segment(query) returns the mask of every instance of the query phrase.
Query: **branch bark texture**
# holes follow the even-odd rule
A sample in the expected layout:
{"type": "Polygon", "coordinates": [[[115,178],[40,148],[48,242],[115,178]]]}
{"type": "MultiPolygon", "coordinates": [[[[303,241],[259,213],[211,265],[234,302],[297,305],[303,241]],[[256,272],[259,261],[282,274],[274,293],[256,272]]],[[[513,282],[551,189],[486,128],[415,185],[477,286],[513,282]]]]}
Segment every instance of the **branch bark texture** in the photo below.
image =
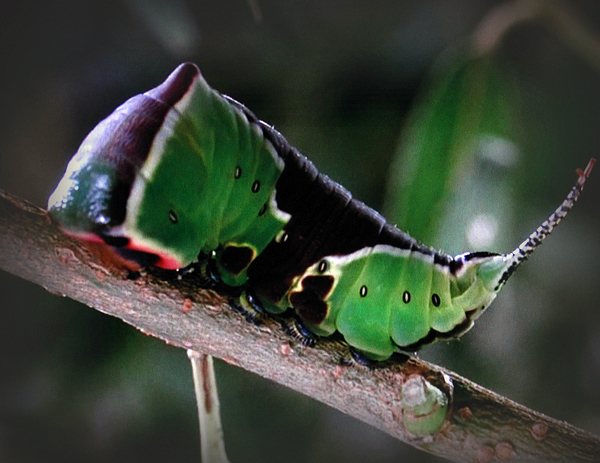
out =
{"type": "Polygon", "coordinates": [[[345,347],[337,340],[321,340],[314,348],[302,346],[285,334],[276,320],[268,318],[259,326],[250,323],[231,309],[226,298],[212,291],[195,288],[185,281],[168,281],[153,275],[144,274],[135,280],[128,279],[125,272],[109,265],[89,249],[63,235],[50,220],[45,211],[0,191],[0,268],[42,286],[53,293],[73,298],[102,312],[118,317],[143,332],[176,346],[206,353],[289,387],[370,424],[407,443],[450,460],[482,463],[495,461],[544,462],[600,461],[600,438],[526,408],[439,367],[417,359],[373,369],[340,365],[340,350],[345,347]],[[448,414],[441,430],[433,434],[417,437],[407,429],[402,390],[408,378],[419,376],[444,392],[449,400],[448,414]]]}

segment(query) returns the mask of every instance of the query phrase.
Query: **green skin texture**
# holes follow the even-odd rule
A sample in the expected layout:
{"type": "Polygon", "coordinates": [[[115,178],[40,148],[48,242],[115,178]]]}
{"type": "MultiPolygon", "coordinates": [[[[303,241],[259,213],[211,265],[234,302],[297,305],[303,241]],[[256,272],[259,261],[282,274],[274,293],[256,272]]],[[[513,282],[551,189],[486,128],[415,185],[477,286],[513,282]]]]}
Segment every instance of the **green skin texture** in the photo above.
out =
{"type": "MultiPolygon", "coordinates": [[[[128,237],[137,249],[165,256],[177,267],[184,267],[196,261],[200,253],[215,257],[221,280],[229,286],[244,286],[247,282],[247,267],[237,274],[229,273],[221,264],[221,249],[228,246],[249,247],[257,257],[273,239],[279,238],[290,216],[276,207],[275,185],[285,166],[271,145],[241,111],[208,86],[199,75],[186,94],[167,115],[164,123],[154,140],[149,156],[137,175],[127,202],[127,213],[124,223],[114,230],[115,235],[128,237]],[[257,180],[261,183],[257,191],[252,190],[257,180]],[[266,212],[259,214],[266,204],[266,212]]],[[[281,304],[265,306],[268,311],[279,312],[291,305],[289,299],[290,293],[302,291],[304,278],[330,274],[334,279],[333,286],[324,299],[328,309],[325,318],[318,324],[305,323],[315,334],[327,336],[339,330],[350,345],[371,358],[381,360],[388,358],[400,347],[413,345],[427,336],[431,329],[446,334],[460,327],[455,336],[464,333],[492,301],[503,285],[502,277],[513,261],[505,254],[468,259],[454,275],[447,267],[433,263],[433,257],[384,245],[379,245],[344,256],[327,256],[324,272],[318,261],[299,275],[281,304]],[[405,291],[410,292],[410,301],[404,302],[405,291]],[[434,294],[439,297],[439,305],[434,304],[434,294]]],[[[99,185],[87,180],[96,173],[111,176],[102,160],[88,163],[86,153],[94,149],[94,131],[91,132],[68,167],[63,179],[50,199],[49,207],[55,218],[68,233],[88,239],[91,232],[78,225],[70,208],[81,206],[99,185]]]]}
{"type": "MultiPolygon", "coordinates": [[[[271,146],[266,144],[260,133],[249,124],[245,116],[208,87],[204,80],[197,80],[185,103],[189,106],[171,112],[156,139],[148,160],[142,170],[143,175],[137,176],[128,203],[124,234],[136,237],[158,253],[169,254],[185,266],[196,261],[200,251],[209,255],[220,246],[246,246],[252,248],[255,258],[283,227],[288,220],[271,199],[276,181],[283,170],[283,161],[279,159],[271,146]],[[170,210],[177,214],[177,223],[172,223],[169,217],[170,210]],[[257,192],[253,192],[252,187],[257,180],[261,183],[257,192]],[[259,217],[259,212],[267,203],[267,211],[259,217]],[[236,172],[241,173],[236,179],[236,172]]],[[[222,280],[229,285],[238,287],[247,281],[246,271],[233,275],[220,268],[222,280]]]]}
{"type": "Polygon", "coordinates": [[[364,249],[347,256],[334,256],[326,258],[326,271],[319,272],[322,261],[310,267],[291,291],[301,291],[303,277],[330,274],[334,279],[334,286],[325,299],[328,306],[328,314],[324,321],[317,326],[304,321],[308,328],[320,335],[327,336],[339,330],[348,343],[371,358],[378,360],[387,359],[397,350],[397,346],[408,346],[422,340],[432,329],[445,334],[467,320],[467,311],[471,321],[478,317],[490,304],[500,289],[495,290],[498,279],[507,267],[504,256],[487,257],[470,262],[456,275],[452,275],[447,267],[434,264],[432,257],[417,253],[410,253],[383,245],[364,249]],[[438,307],[433,302],[434,293],[439,297],[438,307]],[[410,299],[404,297],[406,290],[410,295],[410,299]]]}

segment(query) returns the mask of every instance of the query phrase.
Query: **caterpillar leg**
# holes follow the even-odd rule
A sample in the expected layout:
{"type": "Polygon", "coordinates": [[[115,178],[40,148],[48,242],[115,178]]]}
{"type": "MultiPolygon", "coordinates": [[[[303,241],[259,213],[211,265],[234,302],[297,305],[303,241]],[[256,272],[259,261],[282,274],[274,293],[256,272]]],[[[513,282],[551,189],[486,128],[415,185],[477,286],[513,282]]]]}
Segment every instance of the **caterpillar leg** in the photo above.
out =
{"type": "Polygon", "coordinates": [[[210,263],[207,261],[200,261],[200,262],[192,264],[182,269],[177,270],[177,279],[184,279],[189,281],[193,280],[194,284],[203,289],[212,289],[218,286],[218,281],[214,276],[210,269],[210,263]]]}
{"type": "Polygon", "coordinates": [[[209,256],[202,254],[198,255],[198,261],[187,266],[176,270],[166,270],[155,267],[151,269],[154,274],[158,274],[163,278],[173,278],[179,280],[184,280],[200,288],[207,289],[215,289],[219,284],[219,279],[213,268],[214,267],[209,256]]]}
{"type": "Polygon", "coordinates": [[[313,347],[316,343],[319,337],[304,326],[300,320],[295,318],[291,321],[283,322],[283,326],[286,333],[299,342],[303,345],[309,347],[313,347]]]}
{"type": "Polygon", "coordinates": [[[230,299],[230,306],[237,312],[243,315],[249,323],[259,324],[264,316],[265,312],[257,298],[247,289],[242,289],[239,297],[230,299]]]}
{"type": "Polygon", "coordinates": [[[342,355],[340,359],[340,363],[345,366],[361,366],[373,369],[380,365],[381,362],[370,358],[363,353],[351,346],[348,346],[348,348],[342,355]]]}
{"type": "Polygon", "coordinates": [[[403,364],[411,358],[404,353],[398,352],[394,353],[389,359],[383,360],[377,360],[370,357],[366,354],[358,350],[351,346],[348,346],[348,349],[342,355],[340,359],[340,363],[345,366],[361,366],[369,368],[367,369],[384,368],[396,364],[403,364]]]}

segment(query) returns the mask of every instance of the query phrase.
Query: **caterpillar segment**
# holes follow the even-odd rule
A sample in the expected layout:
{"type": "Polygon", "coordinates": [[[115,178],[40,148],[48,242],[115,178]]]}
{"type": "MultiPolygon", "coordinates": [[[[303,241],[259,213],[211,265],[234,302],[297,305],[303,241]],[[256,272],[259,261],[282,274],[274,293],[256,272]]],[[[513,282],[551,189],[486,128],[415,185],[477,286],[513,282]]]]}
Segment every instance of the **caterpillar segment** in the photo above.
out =
{"type": "Polygon", "coordinates": [[[318,334],[327,336],[339,331],[352,346],[373,359],[380,360],[388,358],[397,348],[412,351],[437,340],[457,337],[468,331],[476,320],[491,303],[514,271],[543,241],[569,212],[578,198],[595,163],[592,158],[584,171],[578,170],[578,180],[566,198],[550,217],[513,251],[507,254],[480,252],[465,253],[450,259],[446,256],[403,250],[385,245],[378,245],[343,256],[331,256],[309,267],[303,276],[298,279],[291,292],[290,300],[304,324],[318,334]]]}
{"type": "Polygon", "coordinates": [[[49,200],[49,210],[67,233],[83,239],[104,241],[126,257],[152,256],[148,261],[161,268],[178,269],[197,261],[199,254],[211,255],[215,251],[221,279],[227,284],[236,286],[247,282],[246,271],[252,261],[267,245],[290,217],[278,209],[273,193],[275,183],[283,170],[283,161],[264,137],[260,125],[248,123],[245,113],[208,87],[196,66],[188,63],[179,66],[160,87],[130,99],[97,126],[86,138],[70,163],[63,178],[49,200]]]}
{"type": "Polygon", "coordinates": [[[356,199],[343,187],[322,174],[279,133],[238,102],[210,88],[195,65],[184,62],[158,87],[129,99],[95,127],[82,143],[49,201],[49,212],[66,233],[84,240],[104,243],[119,255],[144,265],[173,270],[195,267],[204,280],[212,280],[240,295],[238,306],[250,321],[260,317],[263,310],[279,314],[292,307],[302,324],[292,333],[312,344],[313,336],[329,336],[339,331],[359,356],[383,361],[399,348],[410,351],[436,340],[462,335],[490,304],[510,276],[573,207],[595,162],[591,160],[574,187],[557,211],[514,251],[508,254],[473,252],[453,257],[426,246],[384,220],[382,216],[356,199]]]}

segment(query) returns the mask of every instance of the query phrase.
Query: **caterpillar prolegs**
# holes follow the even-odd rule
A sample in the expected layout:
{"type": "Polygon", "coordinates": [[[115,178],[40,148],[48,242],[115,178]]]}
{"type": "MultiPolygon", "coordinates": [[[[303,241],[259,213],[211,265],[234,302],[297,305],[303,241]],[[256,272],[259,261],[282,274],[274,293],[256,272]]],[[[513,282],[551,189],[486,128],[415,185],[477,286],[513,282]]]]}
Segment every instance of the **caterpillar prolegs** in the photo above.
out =
{"type": "Polygon", "coordinates": [[[515,250],[507,254],[472,252],[452,257],[424,245],[386,221],[380,214],[355,199],[343,187],[322,174],[278,133],[239,103],[210,88],[195,65],[184,62],[158,87],[129,99],[95,127],[84,140],[49,201],[49,211],[65,232],[80,239],[104,242],[126,258],[167,269],[181,269],[198,261],[199,256],[209,256],[220,280],[228,286],[251,290],[267,312],[280,313],[291,307],[308,331],[325,337],[339,331],[351,346],[371,359],[386,359],[399,348],[412,350],[438,339],[458,336],[470,329],[474,321],[490,304],[512,273],[570,211],[595,163],[591,160],[560,207],[515,250]]]}

